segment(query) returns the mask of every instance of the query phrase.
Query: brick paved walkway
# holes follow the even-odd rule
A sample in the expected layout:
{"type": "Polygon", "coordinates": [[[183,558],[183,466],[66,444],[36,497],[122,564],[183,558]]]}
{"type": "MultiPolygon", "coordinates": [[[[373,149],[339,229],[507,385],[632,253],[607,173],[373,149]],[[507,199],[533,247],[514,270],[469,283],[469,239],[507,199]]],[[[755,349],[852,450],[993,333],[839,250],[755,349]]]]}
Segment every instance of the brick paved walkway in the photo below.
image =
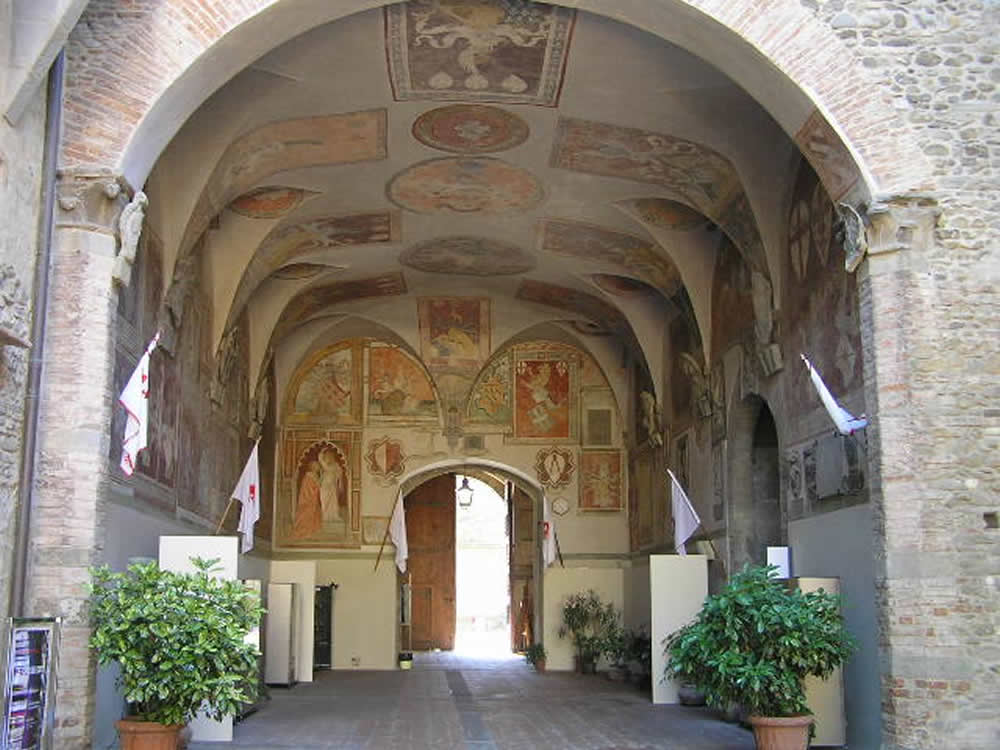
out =
{"type": "Polygon", "coordinates": [[[260,750],[265,748],[399,750],[405,749],[532,750],[539,748],[593,750],[752,750],[754,743],[749,731],[721,721],[710,710],[651,705],[648,695],[635,687],[596,676],[557,672],[537,674],[519,658],[477,659],[441,653],[416,654],[413,671],[342,671],[317,673],[317,681],[287,689],[271,689],[271,698],[262,709],[237,725],[233,745],[193,743],[189,750],[218,750],[223,747],[260,750]]]}

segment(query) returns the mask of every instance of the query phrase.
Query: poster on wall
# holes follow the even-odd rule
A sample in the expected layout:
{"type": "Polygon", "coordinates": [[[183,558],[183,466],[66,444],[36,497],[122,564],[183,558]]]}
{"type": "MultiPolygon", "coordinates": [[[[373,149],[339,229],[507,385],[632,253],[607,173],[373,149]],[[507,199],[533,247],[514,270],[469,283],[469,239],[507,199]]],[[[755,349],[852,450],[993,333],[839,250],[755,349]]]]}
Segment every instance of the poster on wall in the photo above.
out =
{"type": "Polygon", "coordinates": [[[55,705],[55,670],[59,625],[59,618],[10,618],[8,643],[2,746],[5,750],[46,750],[53,747],[52,730],[55,705]]]}

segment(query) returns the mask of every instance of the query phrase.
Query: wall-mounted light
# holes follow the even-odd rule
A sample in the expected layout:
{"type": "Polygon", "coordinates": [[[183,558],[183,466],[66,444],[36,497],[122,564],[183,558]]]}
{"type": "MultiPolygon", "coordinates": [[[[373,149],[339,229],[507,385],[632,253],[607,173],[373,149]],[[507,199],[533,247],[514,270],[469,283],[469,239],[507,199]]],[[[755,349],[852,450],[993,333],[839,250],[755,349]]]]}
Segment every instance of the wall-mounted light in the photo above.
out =
{"type": "Polygon", "coordinates": [[[469,508],[471,505],[473,497],[473,488],[469,485],[469,480],[467,476],[463,476],[461,484],[456,491],[459,507],[464,508],[469,508]]]}

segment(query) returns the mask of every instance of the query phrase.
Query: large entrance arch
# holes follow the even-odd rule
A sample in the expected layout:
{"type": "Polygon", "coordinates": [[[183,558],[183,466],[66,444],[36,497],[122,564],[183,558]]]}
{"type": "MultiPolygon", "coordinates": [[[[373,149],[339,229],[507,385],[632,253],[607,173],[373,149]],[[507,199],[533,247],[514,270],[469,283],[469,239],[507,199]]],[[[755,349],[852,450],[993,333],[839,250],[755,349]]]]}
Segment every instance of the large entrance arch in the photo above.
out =
{"type": "MultiPolygon", "coordinates": [[[[102,20],[100,3],[91,3],[69,40],[70,80],[62,165],[74,169],[111,168],[136,187],[143,183],[153,163],[187,117],[209,94],[269,49],[319,25],[381,5],[365,0],[340,5],[333,13],[325,3],[260,2],[228,6],[210,17],[195,0],[182,0],[169,6],[117,17],[113,25],[102,20]],[[118,49],[138,39],[142,42],[132,49],[158,64],[123,64],[118,49]],[[107,115],[105,127],[97,134],[88,123],[99,112],[107,115]],[[104,53],[114,57],[115,65],[103,59],[104,53]]],[[[625,7],[592,0],[576,4],[580,9],[612,17],[648,31],[706,58],[750,92],[799,143],[835,200],[853,194],[856,202],[920,187],[929,181],[923,157],[901,122],[876,97],[859,92],[857,82],[867,77],[864,68],[845,50],[836,35],[795,0],[772,0],[750,14],[734,3],[719,4],[705,0],[664,0],[625,7]]]]}
{"type": "MultiPolygon", "coordinates": [[[[377,7],[374,2],[340,5],[336,19],[323,3],[228,5],[210,19],[196,3],[132,9],[128,15],[112,14],[104,1],[92,3],[70,40],[70,69],[54,263],[47,374],[40,445],[43,459],[34,529],[32,605],[67,615],[68,655],[60,682],[78,697],[68,699],[67,742],[88,730],[92,677],[84,646],[88,631],[79,579],[105,543],[108,497],[127,503],[145,491],[162,505],[179,483],[223,498],[246,431],[245,411],[253,397],[255,416],[274,427],[274,385],[267,375],[270,352],[252,325],[221,338],[232,348],[188,354],[202,381],[222,380],[243,346],[259,348],[263,377],[234,388],[233,397],[204,402],[204,412],[227,411],[233,423],[208,434],[232,453],[212,471],[185,475],[163,454],[147,482],[124,486],[109,477],[107,429],[124,360],[116,362],[117,349],[134,358],[152,333],[129,294],[109,282],[117,249],[117,215],[132,188],[139,188],[179,127],[212,93],[274,44],[324,23],[377,7]],[[50,588],[45,573],[59,566],[67,584],[50,588]],[[64,508],[70,504],[79,523],[67,531],[64,508]],[[116,327],[117,316],[129,319],[131,327],[116,327]]],[[[939,423],[933,408],[914,414],[906,408],[939,383],[954,381],[943,364],[911,366],[905,352],[932,349],[932,326],[911,303],[935,296],[923,260],[934,255],[937,213],[933,198],[894,195],[935,184],[909,128],[882,100],[861,62],[819,18],[795,0],[755,4],[666,1],[622,7],[592,0],[577,7],[623,21],[704,56],[754,97],[813,165],[829,198],[858,205],[872,198],[889,198],[868,215],[871,253],[859,270],[860,321],[830,320],[831,330],[853,325],[863,338],[864,388],[851,393],[868,406],[871,503],[875,511],[878,594],[885,641],[882,673],[886,736],[908,732],[893,716],[919,713],[901,686],[933,676],[940,665],[926,663],[924,643],[950,643],[949,622],[936,622],[916,648],[896,621],[897,608],[920,610],[925,582],[911,530],[928,527],[929,546],[952,562],[952,544],[934,524],[939,504],[954,501],[959,513],[969,509],[943,490],[915,487],[921,453],[934,454],[925,439],[939,423]]],[[[808,410],[791,349],[751,351],[752,371],[737,374],[707,342],[674,382],[676,354],[698,352],[697,324],[682,331],[691,307],[670,302],[657,312],[672,330],[670,343],[658,337],[664,325],[630,329],[645,281],[654,286],[662,268],[615,272],[567,261],[558,271],[587,276],[591,297],[531,287],[517,300],[533,305],[557,301],[544,322],[589,337],[611,367],[614,392],[628,394],[616,416],[604,394],[576,407],[583,441],[574,457],[591,472],[589,492],[564,491],[569,524],[584,525],[619,512],[605,491],[613,468],[608,443],[627,456],[620,472],[637,491],[627,517],[643,524],[626,542],[617,526],[607,546],[579,553],[626,570],[635,554],[646,555],[664,541],[645,530],[663,528],[668,510],[657,498],[655,467],[687,457],[695,499],[723,493],[704,513],[724,535],[725,482],[713,487],[713,469],[724,439],[704,422],[727,402],[713,403],[712,381],[717,367],[731,384],[736,377],[758,378],[770,392],[792,392],[798,411],[775,408],[775,421],[798,423],[800,444],[821,430],[822,411],[808,410]],[[648,372],[619,344],[629,330],[645,349],[648,372]],[[626,325],[602,325],[607,299],[620,300],[626,325]]],[[[447,403],[437,436],[422,456],[482,450],[464,442],[459,405],[447,403]]],[[[770,299],[778,300],[778,280],[754,279],[753,300],[736,299],[731,309],[749,321],[751,304],[770,344],[770,299]]],[[[193,303],[185,312],[183,283],[168,300],[167,315],[191,321],[210,314],[193,303]]],[[[183,438],[197,435],[198,423],[180,392],[172,423],[183,438]]],[[[945,666],[956,693],[968,694],[971,671],[959,660],[945,666]]],[[[795,249],[807,253],[803,238],[828,232],[824,219],[799,227],[795,249]]],[[[157,205],[156,228],[180,234],[179,219],[157,205]]],[[[701,293],[694,302],[703,329],[717,305],[701,293]]],[[[790,238],[775,231],[765,239],[774,257],[782,258],[790,238]]],[[[418,350],[416,315],[392,319],[413,329],[406,345],[418,350]]],[[[692,266],[691,276],[710,280],[714,268],[710,258],[692,266]]],[[[532,464],[540,444],[520,444],[524,467],[532,464]]],[[[527,392],[528,406],[546,405],[540,389],[527,392]]],[[[398,281],[379,279],[379,291],[404,289],[398,281]]],[[[358,517],[351,541],[364,540],[364,519],[358,517]]],[[[989,510],[975,511],[975,524],[991,524],[989,510]]],[[[204,521],[198,508],[184,508],[187,520],[204,521]]],[[[221,138],[203,153],[219,153],[227,146],[221,138]]],[[[990,590],[979,576],[975,596],[990,590]]],[[[509,306],[498,319],[518,320],[509,306]]],[[[379,307],[374,294],[358,306],[379,307]]],[[[176,276],[172,262],[163,271],[168,281],[176,276]]],[[[457,401],[457,388],[438,392],[457,401]]],[[[706,242],[720,239],[702,226],[706,242]]],[[[706,245],[691,244],[692,258],[706,245]]],[[[776,199],[773,214],[787,207],[776,199]]],[[[641,222],[650,237],[663,238],[641,222]]]]}

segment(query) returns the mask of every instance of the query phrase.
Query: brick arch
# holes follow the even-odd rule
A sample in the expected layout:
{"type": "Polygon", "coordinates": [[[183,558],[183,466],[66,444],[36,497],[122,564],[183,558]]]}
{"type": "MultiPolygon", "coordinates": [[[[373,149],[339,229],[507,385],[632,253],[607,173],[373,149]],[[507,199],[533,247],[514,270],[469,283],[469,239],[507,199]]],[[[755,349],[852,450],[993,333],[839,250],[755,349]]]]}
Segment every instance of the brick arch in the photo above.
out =
{"type": "MultiPolygon", "coordinates": [[[[85,170],[111,167],[134,185],[142,185],[156,159],[189,115],[215,90],[261,55],[313,27],[383,4],[375,0],[346,0],[333,6],[324,0],[235,0],[207,3],[203,0],[167,0],[162,3],[135,2],[125,11],[117,0],[92,0],[69,38],[65,123],[61,160],[63,168],[85,170]]],[[[622,6],[617,0],[579,0],[572,5],[640,28],[686,49],[715,65],[749,92],[800,145],[835,200],[849,195],[857,200],[924,187],[930,171],[909,128],[882,99],[880,88],[833,32],[796,0],[757,0],[750,2],[707,0],[654,0],[622,6]]]]}

